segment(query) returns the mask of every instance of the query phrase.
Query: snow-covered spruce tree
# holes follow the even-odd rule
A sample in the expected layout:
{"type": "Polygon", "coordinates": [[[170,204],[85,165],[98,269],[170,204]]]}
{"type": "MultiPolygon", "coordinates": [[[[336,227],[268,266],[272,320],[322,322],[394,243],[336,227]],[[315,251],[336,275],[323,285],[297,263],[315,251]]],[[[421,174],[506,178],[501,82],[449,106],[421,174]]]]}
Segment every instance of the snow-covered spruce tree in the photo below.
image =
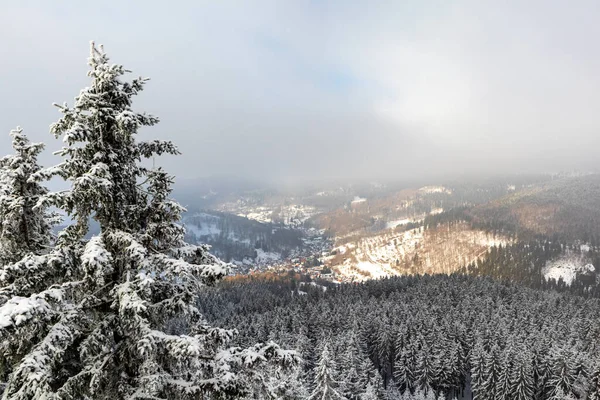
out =
{"type": "Polygon", "coordinates": [[[21,260],[27,254],[39,254],[49,246],[51,239],[51,230],[55,218],[42,207],[36,207],[38,200],[49,192],[41,182],[44,178],[40,173],[42,167],[38,164],[37,158],[45,146],[41,143],[31,143],[20,127],[11,131],[12,143],[15,153],[4,157],[0,161],[0,218],[2,222],[0,226],[0,265],[4,265],[21,260]]]}
{"type": "MultiPolygon", "coordinates": [[[[21,323],[30,311],[30,307],[43,300],[44,296],[52,296],[52,293],[37,293],[38,286],[52,280],[51,272],[39,267],[38,259],[42,253],[47,253],[52,238],[51,228],[56,219],[54,214],[46,212],[45,208],[36,206],[38,200],[48,192],[41,182],[43,178],[39,175],[41,168],[37,162],[37,157],[44,147],[42,143],[30,143],[19,127],[11,132],[14,154],[3,157],[0,161],[0,217],[2,221],[0,228],[0,304],[5,306],[0,310],[0,337],[4,337],[8,332],[5,328],[21,323]],[[15,265],[18,260],[23,260],[15,265]]],[[[20,340],[0,342],[0,382],[5,382],[15,360],[23,356],[29,348],[23,345],[37,338],[38,330],[31,326],[27,328],[17,328],[12,330],[12,339],[20,340]]],[[[35,324],[44,325],[44,320],[38,320],[35,324]]]]}
{"type": "Polygon", "coordinates": [[[340,362],[338,362],[338,370],[336,373],[336,379],[340,382],[339,391],[343,396],[350,400],[354,400],[359,399],[359,395],[364,391],[363,383],[361,377],[361,365],[362,357],[359,339],[356,333],[359,329],[355,321],[347,333],[343,337],[341,341],[342,348],[341,349],[340,362]]]}
{"type": "Polygon", "coordinates": [[[487,357],[481,338],[477,338],[470,355],[471,359],[470,363],[471,365],[470,376],[471,374],[471,380],[470,384],[472,389],[472,396],[473,400],[487,400],[488,398],[486,391],[487,387],[486,383],[488,379],[486,372],[487,357]]]}
{"type": "Polygon", "coordinates": [[[394,379],[400,390],[403,393],[407,391],[412,392],[415,384],[414,370],[416,366],[416,358],[412,346],[401,350],[394,365],[394,379]]]}
{"type": "Polygon", "coordinates": [[[590,385],[588,389],[588,400],[600,400],[600,363],[596,362],[592,371],[590,378],[590,385]]]}
{"type": "Polygon", "coordinates": [[[373,384],[369,383],[366,388],[365,390],[359,397],[360,400],[378,400],[381,398],[380,397],[377,390],[373,384]]]}
{"type": "Polygon", "coordinates": [[[433,391],[429,390],[426,394],[424,391],[418,390],[413,394],[410,394],[410,392],[406,392],[403,396],[402,399],[411,400],[436,400],[436,397],[433,391]]]}
{"type": "Polygon", "coordinates": [[[440,368],[438,367],[440,360],[436,358],[430,347],[418,355],[415,376],[418,389],[427,394],[432,391],[436,383],[436,371],[440,368]]]}
{"type": "Polygon", "coordinates": [[[244,399],[287,400],[303,400],[307,398],[309,394],[302,380],[302,368],[300,365],[290,368],[283,368],[280,366],[269,364],[262,372],[253,380],[250,390],[244,399]]]}
{"type": "Polygon", "coordinates": [[[164,153],[177,154],[177,149],[170,141],[137,142],[136,135],[139,127],[157,124],[158,118],[131,110],[133,97],[142,90],[146,78],[125,82],[120,79],[127,71],[120,65],[110,64],[106,53],[92,44],[92,52],[89,60],[91,85],[80,92],[73,107],[60,106],[63,117],[50,128],[57,137],[63,137],[62,162],[47,172],[70,181],[70,190],[48,195],[41,204],[54,204],[65,210],[76,222],[60,233],[54,250],[48,254],[26,258],[0,270],[1,282],[19,282],[10,288],[14,297],[0,306],[0,352],[5,365],[7,382],[2,399],[20,400],[41,399],[189,399],[236,398],[244,395],[251,379],[261,378],[250,368],[271,359],[285,364],[297,361],[295,353],[282,350],[274,343],[243,349],[226,347],[235,332],[211,327],[204,321],[195,305],[197,292],[227,274],[226,265],[209,253],[207,247],[186,245],[183,240],[184,231],[178,223],[183,208],[169,198],[172,180],[164,171],[149,171],[140,164],[143,159],[164,153]],[[96,219],[102,229],[99,235],[85,241],[90,218],[96,219]],[[166,329],[175,316],[187,332],[171,332],[166,329]]]}
{"type": "Polygon", "coordinates": [[[551,389],[552,398],[562,398],[558,396],[566,395],[571,393],[575,379],[573,372],[572,358],[570,353],[564,349],[555,348],[551,358],[552,374],[548,382],[548,384],[551,389]]]}
{"type": "Polygon", "coordinates": [[[513,371],[513,375],[511,378],[511,382],[510,395],[507,394],[506,397],[510,396],[511,399],[520,400],[529,400],[534,398],[534,391],[533,374],[529,360],[526,355],[522,352],[517,355],[516,360],[515,367],[513,371]]]}
{"type": "Polygon", "coordinates": [[[336,390],[337,384],[333,378],[333,376],[336,366],[333,358],[329,351],[329,343],[324,343],[318,363],[316,367],[315,380],[315,386],[308,400],[335,400],[344,399],[344,397],[336,390]]]}

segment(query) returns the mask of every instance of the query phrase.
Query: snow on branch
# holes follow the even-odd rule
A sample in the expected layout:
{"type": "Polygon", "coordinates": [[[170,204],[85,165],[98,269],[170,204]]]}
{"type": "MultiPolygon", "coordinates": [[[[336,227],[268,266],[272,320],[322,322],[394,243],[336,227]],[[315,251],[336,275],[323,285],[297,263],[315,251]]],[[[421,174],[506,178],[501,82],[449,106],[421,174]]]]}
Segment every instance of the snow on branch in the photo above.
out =
{"type": "Polygon", "coordinates": [[[64,314],[59,322],[53,325],[43,340],[32,349],[16,367],[4,392],[4,397],[13,400],[28,400],[36,398],[55,398],[46,396],[40,397],[40,394],[53,392],[51,385],[55,378],[55,366],[60,364],[67,348],[71,345],[80,332],[77,328],[77,322],[81,316],[76,311],[72,310],[64,314]]]}
{"type": "Polygon", "coordinates": [[[62,300],[63,291],[59,289],[50,289],[43,292],[27,297],[16,296],[8,300],[5,304],[0,307],[0,328],[5,329],[14,326],[19,326],[31,319],[37,317],[44,319],[49,319],[54,313],[54,309],[49,301],[57,302],[62,300]]]}
{"type": "Polygon", "coordinates": [[[169,154],[176,155],[180,154],[178,148],[170,141],[155,140],[138,143],[138,150],[140,155],[145,158],[149,158],[155,155],[169,154]]]}

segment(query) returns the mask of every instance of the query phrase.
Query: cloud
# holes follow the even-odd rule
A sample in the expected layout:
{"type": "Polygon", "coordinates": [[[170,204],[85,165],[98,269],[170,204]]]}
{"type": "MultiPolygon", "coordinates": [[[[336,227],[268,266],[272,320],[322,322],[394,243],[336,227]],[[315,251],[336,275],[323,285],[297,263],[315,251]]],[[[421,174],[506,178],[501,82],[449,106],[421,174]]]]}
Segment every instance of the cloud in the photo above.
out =
{"type": "MultiPolygon", "coordinates": [[[[114,61],[152,79],[136,106],[162,117],[158,126],[143,132],[142,136],[171,138],[181,146],[184,156],[159,161],[180,177],[228,174],[280,180],[319,179],[330,177],[399,178],[423,175],[442,177],[467,172],[525,172],[571,168],[598,168],[594,149],[599,146],[600,55],[595,45],[600,29],[596,22],[600,14],[596,1],[582,1],[573,6],[560,1],[504,2],[461,1],[405,2],[304,1],[284,2],[267,0],[256,2],[126,2],[109,1],[93,6],[82,2],[14,4],[4,7],[0,20],[0,32],[6,45],[1,48],[0,84],[2,88],[0,130],[22,125],[36,140],[48,141],[50,149],[61,146],[47,134],[47,126],[59,116],[49,103],[70,101],[86,83],[85,70],[86,44],[90,38],[104,45],[114,61]]],[[[9,152],[8,135],[0,151],[9,152]]],[[[57,162],[48,154],[43,162],[57,162]]]]}

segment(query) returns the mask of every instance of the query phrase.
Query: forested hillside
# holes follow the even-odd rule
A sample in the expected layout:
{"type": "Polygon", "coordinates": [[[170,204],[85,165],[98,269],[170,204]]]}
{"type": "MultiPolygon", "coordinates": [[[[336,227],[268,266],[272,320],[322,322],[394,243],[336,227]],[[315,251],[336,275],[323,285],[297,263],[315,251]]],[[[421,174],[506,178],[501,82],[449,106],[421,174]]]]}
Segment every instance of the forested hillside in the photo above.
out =
{"type": "Polygon", "coordinates": [[[295,253],[300,253],[304,245],[302,239],[305,235],[301,230],[288,227],[284,225],[257,221],[231,214],[212,211],[202,211],[204,212],[189,213],[183,218],[186,229],[186,238],[189,242],[198,244],[202,243],[211,245],[213,252],[226,262],[233,262],[238,261],[241,265],[245,259],[247,265],[261,265],[269,261],[269,257],[276,259],[274,261],[286,258],[295,253]]]}
{"type": "Polygon", "coordinates": [[[538,236],[555,237],[569,241],[579,240],[596,245],[600,243],[600,230],[598,222],[600,218],[600,175],[595,174],[579,177],[564,178],[538,184],[474,208],[468,212],[475,220],[509,228],[519,233],[523,241],[538,236]]]}

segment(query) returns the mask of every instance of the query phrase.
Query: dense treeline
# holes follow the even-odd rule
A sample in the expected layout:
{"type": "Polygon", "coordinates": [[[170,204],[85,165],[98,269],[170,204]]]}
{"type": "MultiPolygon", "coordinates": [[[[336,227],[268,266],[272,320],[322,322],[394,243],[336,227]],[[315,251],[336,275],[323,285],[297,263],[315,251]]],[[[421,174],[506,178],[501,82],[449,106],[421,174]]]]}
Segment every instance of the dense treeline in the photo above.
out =
{"type": "Polygon", "coordinates": [[[475,218],[471,212],[472,208],[464,206],[457,207],[436,215],[428,215],[424,220],[422,224],[426,229],[435,228],[441,225],[452,225],[458,223],[467,222],[474,229],[479,229],[496,236],[501,234],[510,238],[514,238],[523,236],[534,236],[529,232],[525,232],[514,223],[498,220],[491,218],[487,219],[475,218]]]}
{"type": "Polygon", "coordinates": [[[515,175],[486,179],[479,182],[475,181],[467,181],[449,182],[448,187],[452,189],[452,195],[444,202],[444,208],[448,209],[468,205],[484,204],[512,193],[532,186],[541,184],[550,180],[552,176],[541,174],[533,174],[531,175],[515,175]]]}
{"type": "Polygon", "coordinates": [[[600,265],[600,254],[597,248],[591,248],[588,252],[583,251],[577,246],[570,247],[559,242],[545,241],[533,241],[528,243],[520,242],[504,247],[492,247],[485,257],[465,267],[462,271],[477,276],[489,276],[497,279],[519,283],[535,288],[547,288],[574,293],[585,296],[600,297],[600,287],[597,282],[596,271],[578,275],[568,287],[565,281],[545,280],[543,273],[543,269],[549,261],[564,253],[574,253],[583,255],[588,258],[592,265],[600,265]]]}
{"type": "Polygon", "coordinates": [[[501,225],[512,226],[521,239],[528,240],[537,236],[553,237],[565,241],[574,241],[579,240],[596,246],[600,245],[600,201],[600,175],[595,174],[581,177],[553,180],[519,192],[482,206],[473,208],[470,213],[474,216],[474,220],[501,225]]]}
{"type": "Polygon", "coordinates": [[[559,233],[549,237],[528,231],[513,224],[492,219],[485,221],[478,220],[471,215],[467,207],[461,207],[439,214],[426,217],[423,223],[424,229],[430,229],[445,226],[451,227],[456,224],[467,222],[474,229],[480,229],[494,236],[502,235],[508,238],[510,244],[503,246],[493,246],[484,256],[461,268],[460,272],[466,273],[477,276],[486,276],[503,281],[507,281],[521,284],[534,288],[547,288],[563,291],[568,290],[573,293],[586,296],[600,297],[600,289],[597,270],[576,276],[568,287],[567,282],[562,281],[548,280],[544,278],[544,267],[551,261],[566,255],[573,255],[585,260],[594,266],[600,266],[600,247],[594,241],[588,242],[581,240],[569,240],[559,233]]]}
{"type": "Polygon", "coordinates": [[[590,175],[585,177],[561,179],[550,181],[540,180],[534,184],[522,185],[515,185],[513,190],[507,190],[507,186],[497,184],[480,186],[475,185],[457,186],[452,188],[452,193],[427,194],[427,201],[434,201],[437,197],[437,203],[447,211],[442,214],[429,216],[424,221],[426,227],[451,221],[468,221],[474,228],[517,236],[521,240],[529,241],[549,238],[566,242],[580,241],[596,246],[600,246],[600,201],[600,175],[590,175]]]}
{"type": "Polygon", "coordinates": [[[599,398],[600,354],[600,301],[569,294],[536,290],[467,275],[401,277],[350,285],[326,286],[289,281],[232,283],[201,296],[200,304],[207,319],[239,330],[238,344],[245,345],[256,340],[275,340],[289,347],[298,349],[305,361],[300,380],[307,390],[315,390],[319,384],[316,374],[325,347],[329,356],[333,388],[348,399],[365,398],[367,392],[375,398],[403,398],[400,393],[447,398],[502,399],[599,398]]]}

